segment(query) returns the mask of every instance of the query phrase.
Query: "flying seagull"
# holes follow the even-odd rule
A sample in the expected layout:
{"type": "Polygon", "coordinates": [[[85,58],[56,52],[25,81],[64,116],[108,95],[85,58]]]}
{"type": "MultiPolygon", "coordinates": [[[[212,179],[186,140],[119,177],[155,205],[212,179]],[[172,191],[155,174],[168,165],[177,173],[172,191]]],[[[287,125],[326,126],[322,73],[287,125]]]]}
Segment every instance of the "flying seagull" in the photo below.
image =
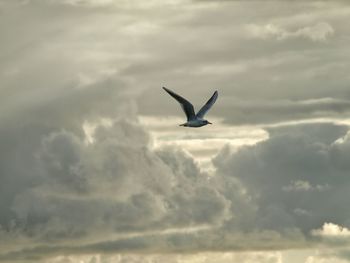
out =
{"type": "Polygon", "coordinates": [[[209,110],[215,102],[218,96],[218,92],[216,90],[214,93],[211,97],[201,109],[195,114],[193,105],[187,100],[179,95],[168,89],[164,87],[162,88],[171,96],[179,102],[182,108],[185,113],[187,118],[187,122],[183,124],[179,125],[181,126],[190,127],[200,127],[209,124],[213,124],[208,121],[203,119],[204,116],[209,110]]]}

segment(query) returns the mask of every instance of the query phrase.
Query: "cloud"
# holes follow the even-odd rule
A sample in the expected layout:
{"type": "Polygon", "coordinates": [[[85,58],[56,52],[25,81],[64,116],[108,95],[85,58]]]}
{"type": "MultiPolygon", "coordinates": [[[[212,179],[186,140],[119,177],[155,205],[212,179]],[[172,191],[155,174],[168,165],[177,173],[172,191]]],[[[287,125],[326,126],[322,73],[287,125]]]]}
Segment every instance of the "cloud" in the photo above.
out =
{"type": "MultiPolygon", "coordinates": [[[[192,157],[177,148],[171,147],[151,148],[149,135],[138,122],[118,118],[107,125],[97,123],[92,136],[94,142],[87,142],[83,131],[79,132],[66,121],[56,128],[44,129],[41,124],[30,124],[34,136],[30,141],[17,141],[18,135],[11,131],[7,134],[26,152],[34,152],[29,159],[27,154],[18,157],[32,169],[17,170],[17,179],[30,177],[29,183],[22,180],[23,186],[5,183],[10,190],[2,211],[3,229],[13,244],[22,240],[22,247],[8,248],[2,252],[2,259],[12,259],[47,258],[64,252],[69,254],[98,253],[156,251],[160,252],[183,251],[278,249],[307,246],[305,235],[332,214],[332,220],[346,225],[347,214],[327,212],[319,202],[325,203],[338,187],[338,195],[346,194],[344,177],[347,172],[346,160],[341,159],[346,155],[348,140],[346,135],[347,127],[328,124],[315,124],[269,128],[269,139],[252,146],[246,146],[232,152],[229,147],[223,149],[214,161],[217,171],[214,177],[209,178],[199,170],[192,157]],[[338,179],[334,181],[329,180],[326,167],[330,167],[338,179]],[[317,185],[330,185],[326,189],[318,190],[317,185]],[[290,185],[295,186],[296,190],[284,191],[290,185]],[[340,184],[345,191],[339,190],[340,184]]],[[[6,168],[16,171],[15,163],[9,163],[2,168],[6,176],[6,168]]],[[[337,203],[340,208],[347,204],[337,203]]]]}
{"type": "Polygon", "coordinates": [[[235,99],[229,99],[224,98],[221,107],[223,112],[227,116],[225,120],[226,122],[236,124],[268,124],[296,120],[310,120],[320,118],[323,116],[328,116],[331,118],[336,118],[340,116],[346,116],[350,109],[350,103],[346,100],[327,98],[297,101],[284,100],[264,101],[255,100],[243,102],[235,99]],[[232,105],[233,100],[236,102],[232,105]],[[227,114],[231,111],[231,115],[227,114]]]}
{"type": "Polygon", "coordinates": [[[74,5],[85,5],[94,7],[95,6],[106,6],[114,4],[115,1],[111,0],[98,0],[100,1],[92,0],[66,0],[62,2],[67,4],[74,5]]]}
{"type": "Polygon", "coordinates": [[[69,7],[78,8],[104,9],[109,8],[124,8],[129,9],[127,8],[147,9],[161,5],[174,5],[183,3],[183,0],[176,0],[168,1],[165,3],[161,1],[157,0],[153,0],[146,3],[142,1],[137,0],[127,1],[119,0],[121,1],[109,0],[65,0],[61,1],[57,0],[18,0],[19,3],[26,4],[30,4],[34,3],[54,5],[65,5],[69,7]]]}
{"type": "Polygon", "coordinates": [[[285,191],[321,191],[325,190],[330,186],[326,185],[323,185],[325,186],[319,185],[313,186],[307,181],[298,180],[296,181],[292,181],[290,185],[287,186],[282,188],[285,191]]]}
{"type": "MultiPolygon", "coordinates": [[[[191,253],[213,251],[246,251],[267,250],[266,254],[258,253],[228,256],[230,261],[280,261],[281,255],[276,250],[306,248],[315,244],[330,245],[311,233],[329,222],[349,230],[348,196],[349,144],[348,125],[317,123],[334,118],[345,124],[349,110],[347,44],[348,29],[344,20],[350,9],[338,3],[275,3],[242,2],[161,4],[158,0],[149,3],[104,1],[39,1],[1,2],[0,30],[2,34],[0,80],[0,255],[1,260],[37,261],[78,259],[98,262],[115,253],[158,253],[163,262],[168,253],[191,253]],[[163,84],[172,88],[202,106],[202,98],[219,88],[220,98],[208,116],[218,121],[218,125],[204,130],[177,133],[167,118],[172,115],[183,116],[177,105],[169,108],[167,97],[159,90],[163,84]],[[161,126],[160,118],[169,124],[155,129],[163,140],[156,148],[148,125],[138,121],[141,115],[161,126]],[[210,174],[202,170],[196,154],[204,155],[207,150],[211,155],[219,151],[210,174]],[[247,24],[255,25],[259,35],[276,41],[259,41],[247,32],[247,24]],[[299,125],[310,118],[312,123],[299,125]],[[104,255],[89,258],[88,254],[104,255]],[[294,124],[281,127],[286,122],[294,124]]],[[[119,256],[119,261],[138,260],[139,255],[119,256]]],[[[210,262],[225,261],[223,252],[218,260],[202,258],[210,262]]],[[[211,164],[211,156],[206,160],[211,164]]]]}
{"type": "Polygon", "coordinates": [[[322,255],[322,254],[320,255],[312,256],[308,257],[305,263],[345,263],[349,261],[347,259],[343,259],[340,257],[339,257],[332,255],[322,255]]]}
{"type": "Polygon", "coordinates": [[[303,38],[311,40],[317,42],[323,42],[333,35],[335,31],[334,31],[333,27],[329,24],[324,22],[320,22],[312,26],[308,26],[297,29],[293,31],[289,31],[277,25],[273,24],[268,24],[263,26],[257,25],[250,25],[247,27],[249,31],[253,38],[268,39],[270,38],[278,40],[283,40],[295,38],[303,38]]]}
{"type": "MultiPolygon", "coordinates": [[[[249,216],[250,219],[254,217],[251,227],[281,231],[282,229],[295,228],[299,229],[306,234],[313,230],[317,226],[330,221],[343,225],[348,226],[348,215],[346,211],[347,189],[347,177],[348,169],[343,159],[349,142],[345,140],[339,144],[335,142],[341,132],[346,133],[343,127],[325,124],[321,125],[312,125],[278,128],[270,132],[270,138],[253,146],[242,147],[239,151],[229,154],[223,152],[217,156],[214,163],[217,168],[218,174],[231,177],[238,181],[250,201],[250,206],[255,208],[249,216]],[[343,152],[338,155],[339,151],[343,152]]],[[[245,218],[241,221],[249,220],[245,218]]]]}
{"type": "Polygon", "coordinates": [[[312,231],[312,234],[316,236],[319,236],[327,238],[328,237],[338,237],[340,238],[345,237],[349,237],[350,235],[350,231],[348,228],[344,227],[331,223],[324,223],[324,224],[321,229],[317,229],[312,231]]]}
{"type": "Polygon", "coordinates": [[[41,258],[65,251],[69,253],[78,253],[90,251],[98,252],[158,249],[170,250],[184,247],[187,242],[185,236],[191,236],[191,227],[210,226],[216,226],[231,216],[228,210],[231,201],[224,198],[199,170],[192,159],[180,150],[166,148],[155,151],[149,149],[147,133],[136,123],[120,120],[114,122],[112,126],[101,126],[96,129],[93,143],[85,143],[85,137],[68,130],[49,130],[35,135],[41,135],[29,144],[22,141],[21,147],[27,147],[34,156],[28,159],[26,155],[19,157],[30,166],[31,170],[21,171],[16,175],[10,172],[15,169],[15,163],[2,167],[3,175],[12,177],[1,177],[2,181],[10,191],[6,195],[6,191],[2,192],[4,202],[2,209],[2,228],[14,245],[19,240],[28,240],[33,248],[26,242],[21,246],[3,251],[2,259],[28,259],[33,256],[41,258]],[[16,181],[27,176],[32,180],[22,182],[22,186],[5,181],[11,179],[16,181]],[[161,247],[163,232],[169,240],[161,247]],[[177,227],[175,233],[163,231],[177,227]],[[188,229],[189,233],[181,233],[181,229],[188,229]],[[131,236],[117,237],[123,233],[131,236]],[[43,244],[50,241],[50,247],[43,244]],[[112,243],[104,240],[115,239],[112,243]]]}
{"type": "Polygon", "coordinates": [[[65,256],[67,257],[56,257],[46,262],[50,263],[54,263],[69,262],[79,260],[82,262],[101,262],[108,263],[112,262],[117,263],[135,262],[145,263],[143,262],[154,263],[168,262],[171,263],[178,263],[182,262],[186,263],[190,262],[199,263],[209,263],[220,262],[224,263],[235,262],[250,263],[257,262],[265,263],[280,262],[281,258],[281,254],[277,252],[270,252],[266,253],[262,252],[252,252],[250,253],[205,253],[193,255],[180,255],[176,254],[170,258],[169,255],[116,255],[112,256],[102,255],[93,255],[89,256],[73,257],[65,256]]]}

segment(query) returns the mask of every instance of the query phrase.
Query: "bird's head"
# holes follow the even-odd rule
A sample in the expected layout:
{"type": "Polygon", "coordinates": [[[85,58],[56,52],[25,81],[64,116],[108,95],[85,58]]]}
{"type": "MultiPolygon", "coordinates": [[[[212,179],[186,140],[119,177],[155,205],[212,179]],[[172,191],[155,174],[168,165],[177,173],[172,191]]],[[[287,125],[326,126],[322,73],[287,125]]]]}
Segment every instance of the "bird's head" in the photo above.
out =
{"type": "Polygon", "coordinates": [[[213,124],[207,120],[205,120],[205,124],[213,124]]]}

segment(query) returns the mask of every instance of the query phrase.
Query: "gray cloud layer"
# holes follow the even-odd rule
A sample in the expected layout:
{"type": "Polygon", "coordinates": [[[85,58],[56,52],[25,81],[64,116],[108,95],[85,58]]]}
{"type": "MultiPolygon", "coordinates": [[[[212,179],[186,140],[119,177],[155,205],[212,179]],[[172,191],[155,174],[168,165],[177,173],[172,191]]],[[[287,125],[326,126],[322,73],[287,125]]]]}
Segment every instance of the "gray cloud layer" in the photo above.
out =
{"type": "Polygon", "coordinates": [[[220,97],[211,114],[230,124],[260,124],[319,118],[347,119],[349,112],[347,26],[344,22],[350,11],[342,2],[321,2],[299,3],[273,1],[262,5],[258,2],[212,1],[143,4],[139,2],[93,1],[0,1],[0,28],[2,39],[0,54],[0,261],[25,260],[36,262],[64,254],[163,253],[213,251],[269,250],[312,247],[320,244],[331,247],[343,246],[339,253],[344,258],[348,257],[347,240],[333,243],[312,231],[319,229],[327,222],[350,228],[348,206],[350,139],[348,127],[327,123],[266,128],[270,138],[255,145],[242,147],[234,152],[228,145],[212,160],[216,171],[212,176],[201,171],[195,158],[178,147],[153,148],[151,135],[138,121],[138,115],[164,116],[181,114],[177,105],[168,105],[169,99],[159,90],[163,84],[190,98],[197,105],[215,89],[219,89],[220,97]],[[93,142],[88,142],[86,127],[94,127],[93,142]]]}
{"type": "MultiPolygon", "coordinates": [[[[2,260],[38,258],[57,255],[63,252],[70,254],[126,252],[126,251],[159,253],[182,251],[278,249],[308,247],[316,240],[310,234],[313,229],[320,228],[326,221],[349,227],[347,207],[348,183],[347,176],[349,172],[347,127],[324,124],[288,127],[271,130],[269,139],[254,146],[247,146],[233,153],[227,148],[223,149],[214,161],[217,171],[216,176],[209,179],[199,172],[192,159],[180,151],[168,148],[158,151],[149,150],[147,135],[138,125],[118,120],[111,128],[100,127],[96,132],[95,144],[85,144],[80,137],[66,131],[52,132],[42,138],[35,153],[36,161],[27,160],[37,172],[32,181],[16,191],[9,185],[9,201],[2,209],[2,231],[4,244],[9,241],[23,243],[23,249],[8,249],[15,251],[2,254],[2,260]],[[26,241],[37,245],[32,248],[26,247],[26,241]],[[50,240],[51,245],[43,245],[50,240]]],[[[28,176],[29,172],[21,174],[28,176]]],[[[15,179],[20,180],[19,174],[15,179]]]]}
{"type": "Polygon", "coordinates": [[[306,233],[317,226],[321,226],[325,222],[332,222],[349,227],[349,215],[347,210],[348,168],[346,157],[348,149],[348,135],[341,140],[336,141],[346,128],[333,126],[312,124],[305,126],[274,130],[270,132],[270,139],[255,146],[243,148],[236,153],[228,155],[224,152],[217,157],[215,162],[219,168],[218,173],[232,176],[240,181],[257,208],[256,217],[253,225],[267,229],[284,229],[288,227],[296,227],[306,233]]]}

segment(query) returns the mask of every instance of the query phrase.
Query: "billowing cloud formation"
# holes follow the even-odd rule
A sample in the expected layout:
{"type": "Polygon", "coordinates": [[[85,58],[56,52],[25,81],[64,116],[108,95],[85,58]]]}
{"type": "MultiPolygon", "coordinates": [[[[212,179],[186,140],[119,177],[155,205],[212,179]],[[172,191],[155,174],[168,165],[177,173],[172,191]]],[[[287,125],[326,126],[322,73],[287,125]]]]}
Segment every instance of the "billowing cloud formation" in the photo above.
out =
{"type": "Polygon", "coordinates": [[[324,222],[334,222],[345,227],[349,226],[349,214],[347,209],[348,189],[349,185],[348,176],[349,170],[347,156],[349,156],[348,147],[349,143],[348,136],[338,141],[339,135],[347,128],[334,126],[310,124],[305,126],[289,127],[271,130],[269,140],[253,146],[245,147],[231,155],[225,153],[219,154],[215,162],[219,168],[218,172],[236,179],[241,183],[252,202],[257,208],[255,220],[253,225],[263,229],[285,229],[289,227],[295,227],[303,232],[307,233],[317,226],[322,226],[324,222]]]}
{"type": "MultiPolygon", "coordinates": [[[[8,201],[2,209],[3,227],[8,230],[11,224],[13,229],[5,232],[14,238],[18,234],[23,237],[43,242],[50,241],[58,244],[67,240],[96,241],[109,236],[110,238],[125,233],[140,233],[152,231],[156,234],[170,228],[186,228],[218,224],[223,220],[230,216],[227,211],[230,202],[211,186],[204,175],[200,174],[192,159],[179,150],[169,149],[153,152],[148,149],[148,136],[139,126],[123,121],[118,121],[108,128],[103,127],[96,129],[93,144],[86,144],[82,138],[69,131],[54,131],[42,136],[37,143],[31,141],[33,159],[25,160],[32,169],[18,175],[9,174],[9,170],[3,170],[3,174],[10,176],[15,181],[25,176],[33,179],[17,191],[6,184],[9,191],[8,201]]],[[[118,249],[133,249],[132,239],[118,249]]],[[[142,245],[143,241],[135,248],[146,249],[148,245],[142,245]]],[[[99,245],[90,247],[98,251],[99,245]]],[[[117,240],[115,250],[120,245],[117,240]]],[[[102,251],[105,245],[101,244],[102,251]]]]}
{"type": "MultiPolygon", "coordinates": [[[[37,244],[34,248],[27,248],[3,254],[2,259],[15,259],[52,256],[63,251],[74,254],[126,251],[181,251],[261,249],[305,246],[322,230],[315,230],[327,222],[335,222],[343,226],[348,227],[347,197],[348,193],[347,175],[349,167],[346,159],[349,142],[345,126],[323,125],[305,125],[271,129],[268,140],[253,146],[246,146],[232,153],[225,147],[214,161],[217,171],[216,175],[209,179],[198,170],[191,157],[176,149],[150,150],[148,136],[137,124],[119,120],[109,127],[100,126],[94,131],[94,144],[84,143],[84,138],[68,131],[53,131],[42,137],[34,154],[35,158],[31,166],[37,173],[34,183],[26,184],[20,192],[11,191],[13,196],[3,211],[12,211],[11,220],[5,220],[4,236],[17,242],[31,241],[37,244]],[[43,245],[48,241],[52,242],[51,246],[43,245]],[[261,242],[268,237],[269,242],[261,242]]],[[[329,231],[326,224],[321,233],[329,231]]]]}

